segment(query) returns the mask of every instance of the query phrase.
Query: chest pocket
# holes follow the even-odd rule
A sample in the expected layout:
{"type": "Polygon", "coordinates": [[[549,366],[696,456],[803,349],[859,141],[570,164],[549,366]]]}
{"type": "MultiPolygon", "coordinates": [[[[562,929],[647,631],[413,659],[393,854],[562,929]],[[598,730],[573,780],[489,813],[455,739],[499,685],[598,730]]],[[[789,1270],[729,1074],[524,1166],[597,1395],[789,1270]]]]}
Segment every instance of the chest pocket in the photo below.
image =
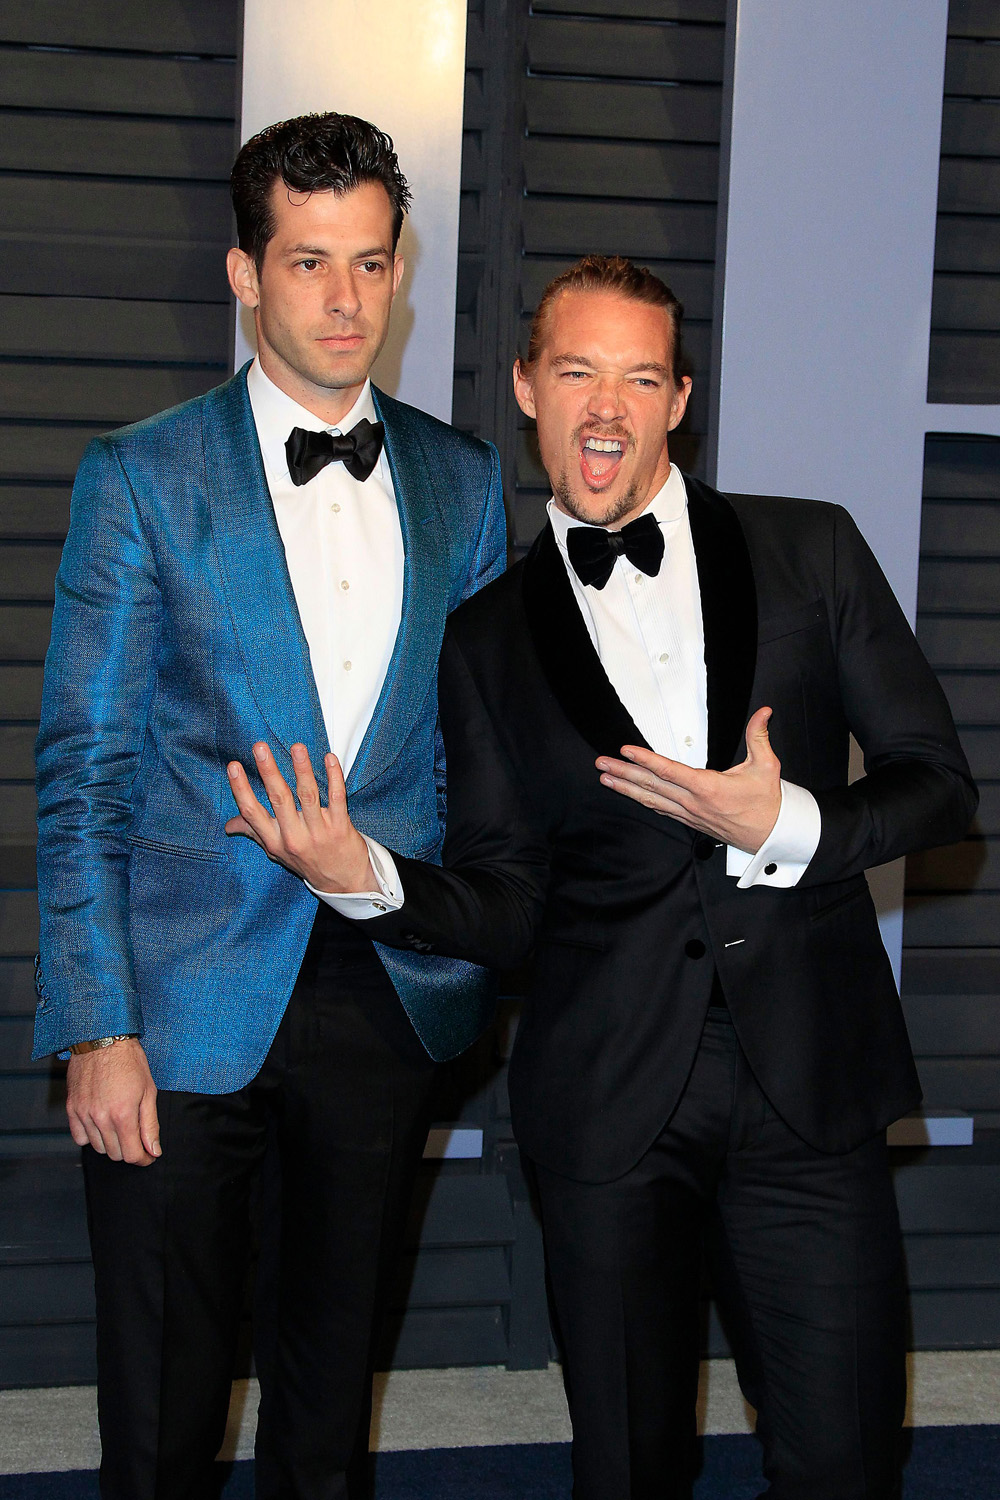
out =
{"type": "Polygon", "coordinates": [[[820,598],[806,605],[768,617],[760,621],[758,629],[758,646],[810,629],[827,625],[827,615],[825,602],[820,598]]]}

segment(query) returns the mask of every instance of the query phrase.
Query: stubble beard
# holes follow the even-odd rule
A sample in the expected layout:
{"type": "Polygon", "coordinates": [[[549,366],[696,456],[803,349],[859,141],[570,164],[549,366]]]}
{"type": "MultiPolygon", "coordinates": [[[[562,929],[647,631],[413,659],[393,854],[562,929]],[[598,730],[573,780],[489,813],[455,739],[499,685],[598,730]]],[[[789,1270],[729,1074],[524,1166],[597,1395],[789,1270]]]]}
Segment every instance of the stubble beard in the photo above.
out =
{"type": "Polygon", "coordinates": [[[553,481],[553,493],[561,508],[578,521],[584,524],[605,528],[613,527],[635,508],[638,494],[638,485],[634,480],[617,499],[613,500],[604,514],[596,517],[583,512],[573,496],[569,484],[567,471],[563,470],[553,481]]]}

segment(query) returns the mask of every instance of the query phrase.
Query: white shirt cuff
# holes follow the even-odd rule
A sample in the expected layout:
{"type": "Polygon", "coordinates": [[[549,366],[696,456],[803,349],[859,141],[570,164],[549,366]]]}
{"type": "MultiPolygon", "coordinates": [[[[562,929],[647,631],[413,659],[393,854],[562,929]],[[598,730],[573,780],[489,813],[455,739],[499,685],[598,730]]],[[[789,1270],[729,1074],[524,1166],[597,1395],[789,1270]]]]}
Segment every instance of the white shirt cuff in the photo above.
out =
{"type": "Polygon", "coordinates": [[[352,920],[365,920],[399,909],[403,903],[403,893],[397,870],[391,855],[384,847],[363,834],[378,887],[378,891],[342,893],[328,893],[317,890],[306,882],[307,888],[317,897],[341,915],[352,920]]]}
{"type": "Polygon", "coordinates": [[[806,789],[782,779],[780,811],[770,834],[756,854],[750,854],[729,845],[727,849],[727,875],[738,878],[738,888],[745,889],[755,885],[788,888],[795,886],[801,878],[817,848],[821,832],[821,815],[815,797],[806,789]]]}

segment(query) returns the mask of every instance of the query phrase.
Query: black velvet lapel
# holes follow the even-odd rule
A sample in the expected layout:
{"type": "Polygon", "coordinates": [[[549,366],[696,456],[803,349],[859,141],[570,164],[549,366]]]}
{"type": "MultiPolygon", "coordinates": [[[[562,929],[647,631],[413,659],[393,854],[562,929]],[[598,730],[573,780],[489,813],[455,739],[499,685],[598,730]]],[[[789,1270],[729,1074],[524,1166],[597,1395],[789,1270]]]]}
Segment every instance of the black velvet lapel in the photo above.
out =
{"type": "Polygon", "coordinates": [[[523,565],[523,597],[532,640],[550,687],[569,720],[597,753],[618,758],[623,745],[649,746],[608,679],[578,607],[550,524],[546,524],[523,565]]]}
{"type": "Polygon", "coordinates": [[[750,700],[757,658],[757,597],[749,550],[735,510],[721,493],[685,474],[690,524],[699,577],[707,676],[708,724],[708,768],[721,771],[729,768],[737,756],[742,759],[744,731],[750,710],[750,700]]]}

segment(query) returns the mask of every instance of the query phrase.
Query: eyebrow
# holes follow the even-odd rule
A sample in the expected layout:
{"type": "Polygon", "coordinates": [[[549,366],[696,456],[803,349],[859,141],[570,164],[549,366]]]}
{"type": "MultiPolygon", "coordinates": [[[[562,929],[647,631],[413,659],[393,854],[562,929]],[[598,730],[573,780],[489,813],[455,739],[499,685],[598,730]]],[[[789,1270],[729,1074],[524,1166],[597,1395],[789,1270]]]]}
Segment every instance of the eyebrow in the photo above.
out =
{"type": "MultiPolygon", "coordinates": [[[[305,254],[316,256],[324,256],[329,254],[329,248],[306,244],[299,244],[289,248],[286,253],[290,255],[305,254]]],[[[354,252],[351,259],[364,259],[376,256],[389,256],[390,253],[387,246],[381,245],[354,252]]]]}
{"type": "MultiPolygon", "coordinates": [[[[553,357],[551,364],[558,367],[569,366],[578,367],[582,366],[592,370],[596,367],[586,356],[570,354],[565,354],[553,357]]],[[[660,362],[650,361],[629,368],[624,373],[628,374],[637,373],[641,371],[650,371],[666,375],[670,373],[669,366],[660,362]]]]}

